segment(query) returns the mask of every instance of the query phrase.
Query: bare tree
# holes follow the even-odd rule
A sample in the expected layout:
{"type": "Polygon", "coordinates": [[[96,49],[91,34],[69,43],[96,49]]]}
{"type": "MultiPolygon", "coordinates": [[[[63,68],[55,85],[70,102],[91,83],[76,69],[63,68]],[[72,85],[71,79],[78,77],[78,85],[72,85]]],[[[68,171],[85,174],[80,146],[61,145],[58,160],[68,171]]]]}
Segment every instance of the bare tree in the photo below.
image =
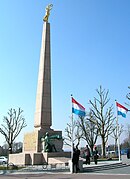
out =
{"type": "Polygon", "coordinates": [[[22,142],[14,142],[13,145],[13,153],[18,153],[22,152],[23,144],[22,142]]]}
{"type": "MultiPolygon", "coordinates": [[[[129,93],[127,93],[126,97],[129,101],[130,99],[130,91],[129,93]]],[[[130,86],[127,87],[130,89],[130,86]]],[[[130,104],[126,104],[129,105],[130,107],[130,104]]]]}
{"type": "Polygon", "coordinates": [[[95,120],[94,117],[90,111],[86,117],[79,117],[78,124],[83,134],[82,135],[82,139],[84,139],[87,143],[91,149],[92,154],[93,153],[93,149],[95,144],[97,140],[98,134],[98,130],[94,122],[93,121],[95,120]]]}
{"type": "Polygon", "coordinates": [[[130,146],[130,124],[126,124],[125,137],[125,138],[122,143],[121,146],[121,147],[125,148],[129,148],[130,146]]]}
{"type": "Polygon", "coordinates": [[[121,126],[113,125],[113,131],[111,137],[114,138],[115,142],[114,147],[115,152],[117,150],[117,146],[118,136],[120,137],[123,131],[123,127],[124,127],[121,123],[121,126]],[[117,128],[117,127],[119,127],[118,131],[117,128]]]}
{"type": "Polygon", "coordinates": [[[128,141],[130,147],[130,124],[127,124],[126,127],[126,138],[128,141]]]}
{"type": "Polygon", "coordinates": [[[67,128],[66,126],[65,131],[64,144],[70,146],[71,146],[72,136],[72,125],[68,123],[67,124],[67,128]]]}
{"type": "MultiPolygon", "coordinates": [[[[73,135],[73,143],[76,143],[77,147],[79,144],[83,134],[82,133],[82,132],[77,124],[77,123],[76,119],[73,123],[73,132],[74,130],[73,135]]],[[[72,142],[72,124],[67,123],[67,127],[65,129],[65,134],[66,134],[64,138],[64,144],[70,146],[71,146],[72,142]]]]}
{"type": "Polygon", "coordinates": [[[4,136],[9,148],[9,153],[12,153],[13,145],[14,142],[17,137],[20,133],[23,128],[26,127],[25,119],[22,114],[23,113],[23,109],[22,111],[19,107],[18,112],[14,109],[10,109],[8,113],[7,112],[8,116],[4,116],[3,120],[3,124],[1,124],[2,127],[0,129],[0,133],[4,136]]]}
{"type": "MultiPolygon", "coordinates": [[[[130,92],[126,94],[126,99],[127,97],[128,102],[125,102],[128,107],[130,107],[130,101],[129,103],[130,99],[130,92]]],[[[127,87],[130,89],[130,86],[127,87]]],[[[130,111],[129,109],[128,111],[130,111]]]]}
{"type": "Polygon", "coordinates": [[[102,154],[104,158],[105,156],[105,147],[108,140],[108,136],[112,133],[113,129],[113,123],[115,118],[114,116],[113,109],[113,105],[109,106],[111,107],[106,108],[106,104],[107,106],[111,98],[108,98],[109,91],[107,89],[107,91],[100,86],[99,89],[96,89],[97,95],[98,93],[98,98],[94,97],[94,101],[89,100],[91,107],[91,111],[93,115],[95,118],[95,123],[98,129],[98,131],[102,141],[102,154]]]}
{"type": "Polygon", "coordinates": [[[125,139],[122,141],[121,146],[122,149],[130,148],[130,124],[126,124],[126,130],[124,130],[125,132],[125,139]]]}

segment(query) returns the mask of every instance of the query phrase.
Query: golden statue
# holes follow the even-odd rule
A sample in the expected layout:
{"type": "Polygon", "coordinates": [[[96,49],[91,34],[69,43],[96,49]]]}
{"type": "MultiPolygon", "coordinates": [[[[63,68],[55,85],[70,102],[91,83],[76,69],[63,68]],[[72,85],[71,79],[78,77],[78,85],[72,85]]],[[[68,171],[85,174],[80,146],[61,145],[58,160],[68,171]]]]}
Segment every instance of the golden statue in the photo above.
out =
{"type": "Polygon", "coordinates": [[[49,4],[46,8],[45,10],[46,10],[45,16],[44,16],[43,20],[46,22],[48,22],[48,20],[50,13],[51,8],[52,10],[53,4],[49,4]]]}

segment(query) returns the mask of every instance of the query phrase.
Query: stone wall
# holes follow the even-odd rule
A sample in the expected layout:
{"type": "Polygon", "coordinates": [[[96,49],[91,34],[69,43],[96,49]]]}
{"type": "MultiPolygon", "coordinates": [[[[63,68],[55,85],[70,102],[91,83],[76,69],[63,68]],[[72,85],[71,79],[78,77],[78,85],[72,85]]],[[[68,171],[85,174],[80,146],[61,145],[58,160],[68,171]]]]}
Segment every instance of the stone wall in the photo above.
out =
{"type": "Polygon", "coordinates": [[[43,153],[35,153],[31,152],[33,153],[25,153],[13,154],[9,154],[9,163],[12,163],[16,165],[40,165],[44,163],[46,161],[43,155],[43,153]]]}
{"type": "Polygon", "coordinates": [[[16,165],[41,165],[45,162],[48,162],[48,158],[63,157],[71,158],[70,157],[70,152],[56,152],[46,153],[48,152],[42,153],[37,153],[32,152],[28,153],[24,153],[14,154],[9,154],[9,163],[12,163],[16,165]]]}

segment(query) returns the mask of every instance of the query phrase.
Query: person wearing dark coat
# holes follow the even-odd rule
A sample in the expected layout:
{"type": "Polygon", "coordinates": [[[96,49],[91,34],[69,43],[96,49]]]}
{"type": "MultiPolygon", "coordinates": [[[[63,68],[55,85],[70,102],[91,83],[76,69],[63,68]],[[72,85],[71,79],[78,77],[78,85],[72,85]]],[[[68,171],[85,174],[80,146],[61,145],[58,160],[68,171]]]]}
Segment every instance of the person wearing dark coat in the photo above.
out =
{"type": "Polygon", "coordinates": [[[79,162],[80,150],[79,151],[78,146],[76,146],[76,173],[79,172],[80,168],[79,170],[79,162]]]}
{"type": "Polygon", "coordinates": [[[90,166],[90,150],[87,144],[86,147],[85,152],[86,160],[86,164],[89,164],[90,166]]]}
{"type": "Polygon", "coordinates": [[[77,173],[79,170],[79,161],[80,151],[76,145],[76,148],[73,148],[73,156],[72,160],[73,166],[73,173],[77,173]]]}
{"type": "Polygon", "coordinates": [[[72,173],[74,173],[76,170],[76,148],[73,147],[73,158],[72,159],[73,169],[72,173]]]}
{"type": "Polygon", "coordinates": [[[98,153],[97,147],[96,146],[93,153],[94,159],[94,161],[97,166],[98,153]]]}

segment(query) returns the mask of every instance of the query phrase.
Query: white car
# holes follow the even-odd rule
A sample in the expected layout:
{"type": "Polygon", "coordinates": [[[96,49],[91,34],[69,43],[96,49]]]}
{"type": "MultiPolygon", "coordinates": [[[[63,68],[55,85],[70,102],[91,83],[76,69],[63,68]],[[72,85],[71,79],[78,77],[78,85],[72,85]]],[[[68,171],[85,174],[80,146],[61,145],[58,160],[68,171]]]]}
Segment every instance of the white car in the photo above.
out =
{"type": "Polygon", "coordinates": [[[0,164],[7,164],[8,159],[6,157],[2,156],[0,156],[0,164]]]}

